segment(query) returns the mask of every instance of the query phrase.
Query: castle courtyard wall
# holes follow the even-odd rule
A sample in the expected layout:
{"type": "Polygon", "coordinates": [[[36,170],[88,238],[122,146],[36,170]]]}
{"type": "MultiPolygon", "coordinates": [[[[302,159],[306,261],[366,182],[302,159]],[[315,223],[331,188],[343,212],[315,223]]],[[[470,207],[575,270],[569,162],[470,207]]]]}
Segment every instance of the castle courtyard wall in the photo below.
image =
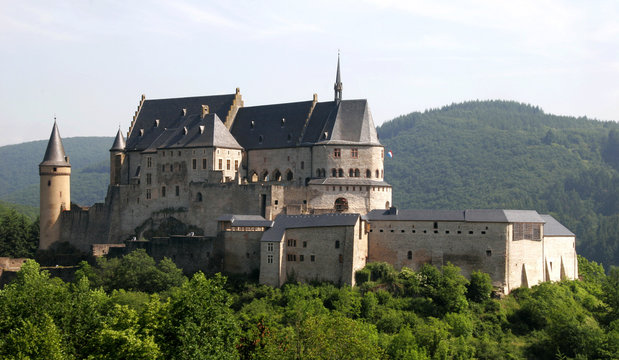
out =
{"type": "Polygon", "coordinates": [[[251,274],[260,270],[260,240],[264,231],[221,231],[218,236],[222,239],[224,249],[223,268],[225,272],[239,274],[251,274]]]}

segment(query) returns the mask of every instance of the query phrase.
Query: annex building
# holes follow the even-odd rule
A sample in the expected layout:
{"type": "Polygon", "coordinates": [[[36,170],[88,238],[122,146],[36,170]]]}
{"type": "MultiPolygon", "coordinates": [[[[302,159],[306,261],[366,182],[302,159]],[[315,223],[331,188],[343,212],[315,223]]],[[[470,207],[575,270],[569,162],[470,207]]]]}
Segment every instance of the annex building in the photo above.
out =
{"type": "Polygon", "coordinates": [[[392,188],[384,179],[384,148],[379,141],[367,100],[344,100],[338,59],[333,101],[319,102],[316,94],[309,101],[245,107],[239,88],[233,94],[152,100],[142,96],[126,137],[119,130],[110,150],[110,182],[105,202],[86,208],[70,203],[70,166],[55,122],[40,169],[41,205],[41,249],[47,249],[60,242],[68,242],[83,251],[99,255],[143,247],[155,258],[169,257],[187,272],[198,271],[258,274],[261,283],[278,286],[291,279],[302,281],[321,280],[354,285],[354,273],[371,261],[386,261],[399,269],[404,266],[417,269],[424,263],[440,265],[450,262],[462,268],[465,275],[477,269],[489,273],[495,286],[506,293],[519,286],[530,286],[542,281],[577,278],[575,235],[550,216],[522,210],[399,210],[392,205],[392,188]]]}

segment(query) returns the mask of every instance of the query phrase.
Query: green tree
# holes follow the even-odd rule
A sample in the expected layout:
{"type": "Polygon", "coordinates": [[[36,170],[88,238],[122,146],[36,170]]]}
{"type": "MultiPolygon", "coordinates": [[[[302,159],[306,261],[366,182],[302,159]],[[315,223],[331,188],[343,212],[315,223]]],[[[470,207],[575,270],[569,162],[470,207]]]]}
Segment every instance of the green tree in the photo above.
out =
{"type": "Polygon", "coordinates": [[[468,299],[474,302],[481,302],[485,301],[490,298],[493,289],[491,280],[489,275],[480,271],[473,271],[471,274],[470,281],[467,287],[466,295],[468,299]]]}

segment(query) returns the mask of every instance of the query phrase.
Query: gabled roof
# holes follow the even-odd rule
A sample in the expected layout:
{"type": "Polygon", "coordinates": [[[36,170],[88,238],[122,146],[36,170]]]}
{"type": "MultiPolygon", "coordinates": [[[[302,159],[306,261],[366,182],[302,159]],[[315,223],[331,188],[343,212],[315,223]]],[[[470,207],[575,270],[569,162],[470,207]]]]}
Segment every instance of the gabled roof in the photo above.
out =
{"type": "Polygon", "coordinates": [[[575,234],[573,233],[563,225],[556,220],[555,218],[550,215],[542,214],[541,217],[545,220],[544,231],[544,236],[575,236],[575,234]]]}
{"type": "Polygon", "coordinates": [[[231,222],[232,226],[239,227],[272,227],[274,222],[269,220],[267,220],[263,217],[258,215],[241,215],[229,214],[225,214],[218,217],[217,221],[231,222]]]}
{"type": "Polygon", "coordinates": [[[122,151],[125,149],[126,143],[124,138],[120,129],[119,129],[116,136],[113,144],[111,148],[110,147],[110,151],[122,151]]]}
{"type": "Polygon", "coordinates": [[[331,213],[330,214],[314,215],[284,215],[284,214],[277,216],[272,227],[263,234],[261,241],[276,242],[282,241],[284,233],[287,229],[296,228],[326,227],[345,226],[354,226],[360,218],[360,214],[353,214],[331,213]]]}
{"type": "Polygon", "coordinates": [[[198,115],[187,116],[183,121],[179,123],[179,127],[167,130],[171,133],[162,137],[162,144],[158,140],[153,143],[153,147],[160,148],[178,148],[201,147],[217,147],[237,149],[242,149],[241,145],[237,142],[217,115],[218,114],[208,114],[203,118],[198,115]]]}
{"type": "Polygon", "coordinates": [[[168,128],[177,129],[180,125],[186,121],[188,116],[196,115],[201,116],[202,112],[202,105],[207,105],[211,114],[217,114],[220,119],[225,119],[233,104],[235,97],[235,93],[226,95],[204,96],[166,99],[144,100],[127,141],[126,151],[141,151],[151,148],[157,148],[152,144],[157,140],[161,143],[166,143],[168,139],[159,139],[162,135],[166,137],[172,133],[164,131],[168,128]]]}
{"type": "Polygon", "coordinates": [[[67,159],[58,128],[56,121],[55,120],[50,137],[43,160],[39,165],[51,165],[56,166],[71,167],[67,159]]]}
{"type": "Polygon", "coordinates": [[[312,101],[307,101],[303,102],[299,102],[249,107],[240,108],[238,111],[230,131],[242,146],[247,150],[259,149],[282,148],[298,146],[301,135],[312,106],[312,101]]]}
{"type": "Polygon", "coordinates": [[[448,221],[471,222],[521,223],[519,222],[529,223],[544,223],[545,221],[535,210],[487,210],[483,209],[463,210],[400,210],[392,208],[387,210],[372,210],[364,217],[370,221],[375,220],[412,221],[448,221]]]}

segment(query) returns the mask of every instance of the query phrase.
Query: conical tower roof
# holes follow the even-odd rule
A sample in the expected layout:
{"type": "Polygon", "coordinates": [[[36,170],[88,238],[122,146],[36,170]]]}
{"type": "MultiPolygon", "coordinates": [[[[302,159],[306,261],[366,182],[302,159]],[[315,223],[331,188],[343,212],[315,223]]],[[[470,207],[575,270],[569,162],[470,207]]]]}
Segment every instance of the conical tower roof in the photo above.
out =
{"type": "Polygon", "coordinates": [[[116,137],[110,151],[122,151],[125,149],[126,143],[124,138],[120,129],[119,129],[117,133],[116,137]]]}
{"type": "Polygon", "coordinates": [[[58,127],[56,121],[55,121],[45,154],[43,160],[39,165],[69,166],[68,158],[66,157],[65,152],[59,132],[58,127]]]}

